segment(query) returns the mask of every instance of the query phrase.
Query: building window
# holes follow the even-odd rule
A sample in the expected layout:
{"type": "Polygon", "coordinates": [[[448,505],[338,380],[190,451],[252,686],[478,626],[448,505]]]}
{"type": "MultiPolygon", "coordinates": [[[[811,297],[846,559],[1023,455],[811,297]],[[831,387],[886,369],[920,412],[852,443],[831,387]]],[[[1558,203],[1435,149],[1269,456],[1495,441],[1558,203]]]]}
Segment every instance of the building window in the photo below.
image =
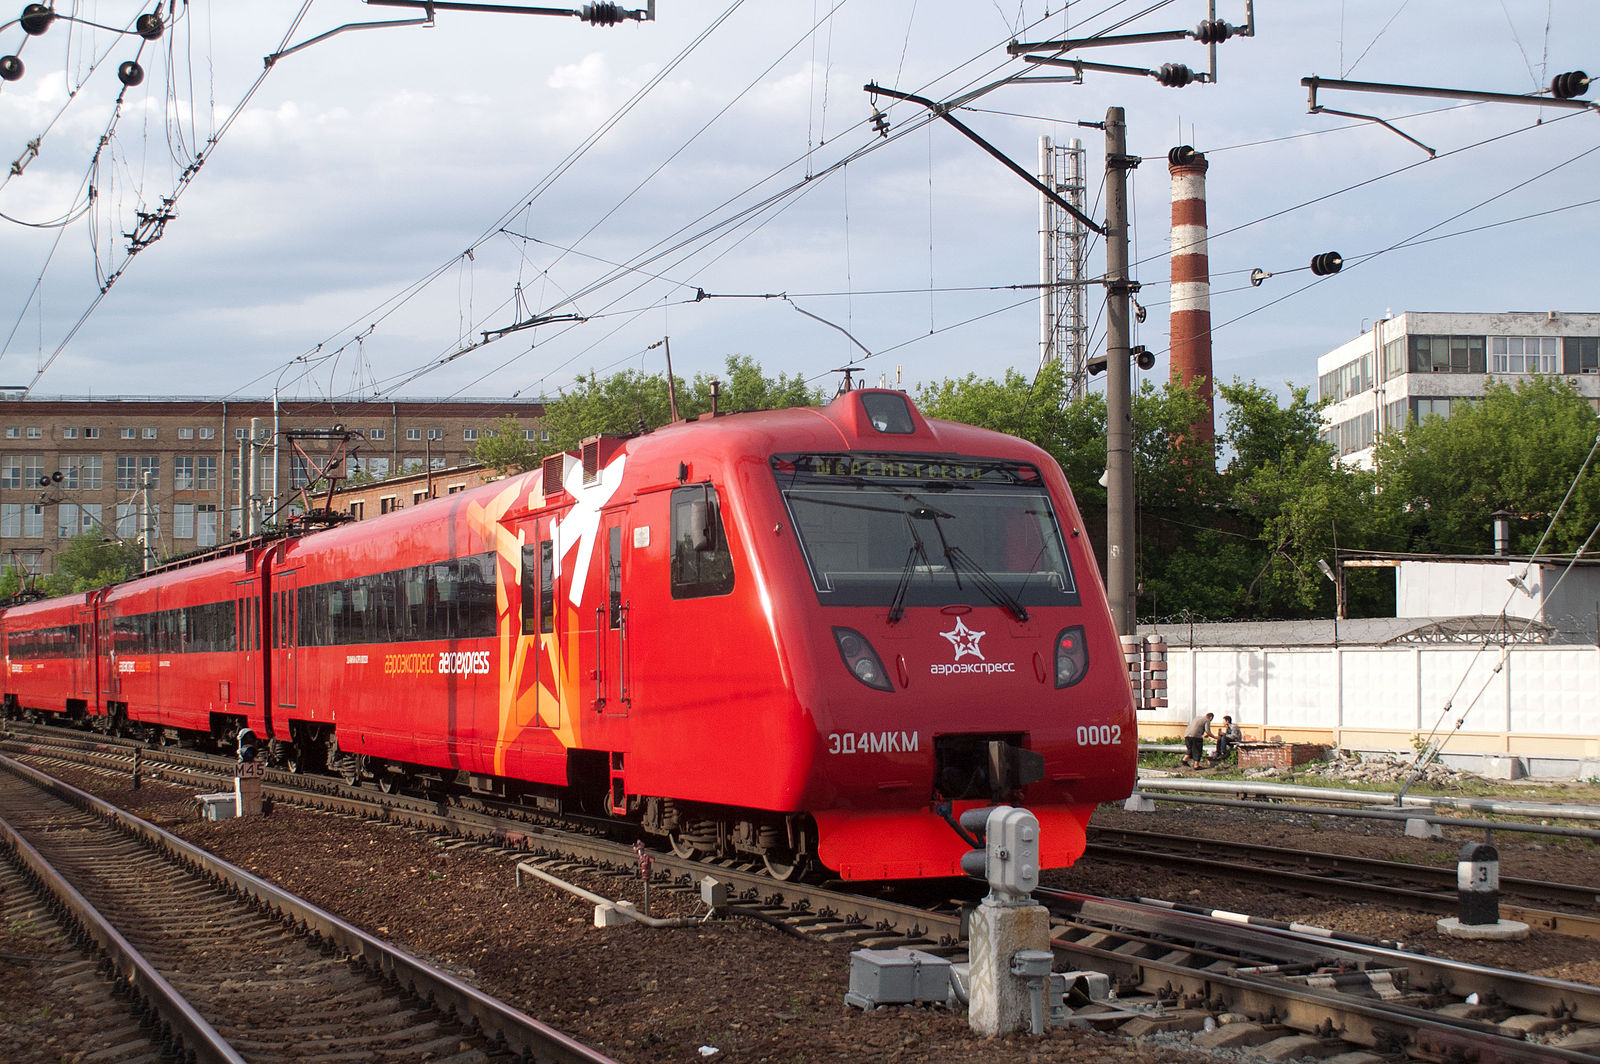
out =
{"type": "Polygon", "coordinates": [[[139,474],[139,486],[143,485],[146,473],[151,475],[150,487],[155,488],[160,487],[159,478],[160,461],[159,456],[138,456],[139,474]]]}
{"type": "Polygon", "coordinates": [[[1600,373],[1600,337],[1569,337],[1564,339],[1564,372],[1572,375],[1600,373]]]}
{"type": "Polygon", "coordinates": [[[214,427],[202,427],[197,430],[198,434],[198,438],[207,440],[215,438],[216,431],[214,427]]]}
{"type": "Polygon", "coordinates": [[[216,506],[211,504],[202,504],[197,507],[196,520],[196,533],[197,547],[211,547],[217,544],[219,536],[219,516],[216,506]]]}
{"type": "Polygon", "coordinates": [[[427,437],[430,440],[443,440],[443,430],[439,429],[429,429],[427,437]]]}
{"type": "Polygon", "coordinates": [[[180,455],[174,458],[174,489],[180,491],[188,491],[193,490],[195,460],[194,456],[180,455]]]}
{"type": "Polygon", "coordinates": [[[63,462],[64,484],[68,490],[100,490],[102,486],[102,457],[98,455],[67,457],[63,462]]]}
{"type": "Polygon", "coordinates": [[[416,505],[426,501],[428,494],[426,490],[418,490],[413,492],[413,505],[416,505]]]}
{"type": "Polygon", "coordinates": [[[1336,424],[1326,438],[1336,448],[1339,455],[1344,456],[1371,447],[1374,440],[1374,416],[1370,411],[1349,420],[1336,424]]]}
{"type": "Polygon", "coordinates": [[[479,437],[479,430],[471,428],[463,429],[463,439],[467,441],[476,441],[479,437]]]}
{"type": "Polygon", "coordinates": [[[29,538],[40,539],[44,538],[44,507],[39,505],[32,505],[24,504],[22,516],[22,538],[29,538]]]}
{"type": "Polygon", "coordinates": [[[195,524],[195,506],[191,503],[179,503],[174,505],[173,535],[175,539],[186,540],[194,538],[195,524]]]}
{"type": "Polygon", "coordinates": [[[384,496],[379,498],[380,506],[380,514],[386,514],[392,512],[397,509],[397,501],[395,496],[384,496]]]}
{"type": "Polygon", "coordinates": [[[429,465],[431,470],[443,470],[447,468],[447,460],[445,456],[438,456],[429,459],[429,465]]]}
{"type": "Polygon", "coordinates": [[[29,426],[27,429],[27,438],[32,439],[42,439],[42,428],[35,426],[29,426]]]}
{"type": "Polygon", "coordinates": [[[216,491],[218,487],[218,458],[214,455],[197,456],[195,476],[195,489],[201,491],[216,491]]]}
{"type": "Polygon", "coordinates": [[[1357,359],[1319,377],[1319,398],[1333,402],[1337,402],[1372,389],[1373,383],[1371,369],[1371,355],[1364,355],[1357,359]]]}
{"type": "Polygon", "coordinates": [[[1414,373],[1444,373],[1480,374],[1488,372],[1484,336],[1442,336],[1410,335],[1410,371],[1414,373]]]}
{"type": "Polygon", "coordinates": [[[144,427],[142,430],[142,438],[148,440],[157,438],[157,429],[153,427],[144,427]]]}
{"type": "Polygon", "coordinates": [[[1555,337],[1510,337],[1490,337],[1491,365],[1492,372],[1511,374],[1533,373],[1552,374],[1559,372],[1558,348],[1559,340],[1555,337]]]}
{"type": "Polygon", "coordinates": [[[1419,398],[1411,400],[1413,416],[1418,424],[1430,417],[1448,418],[1450,414],[1453,403],[1459,401],[1448,397],[1441,398],[1419,398]]]}
{"type": "Polygon", "coordinates": [[[7,426],[5,429],[5,437],[11,439],[20,438],[22,429],[18,426],[7,426]]]}
{"type": "Polygon", "coordinates": [[[311,477],[306,461],[302,456],[297,454],[292,456],[290,472],[290,487],[295,488],[305,487],[310,483],[311,477]]]}
{"type": "Polygon", "coordinates": [[[124,427],[120,431],[120,438],[129,440],[137,438],[137,429],[124,427]]]}
{"type": "Polygon", "coordinates": [[[247,438],[247,429],[244,427],[236,427],[234,433],[234,438],[237,440],[243,440],[247,438]]]}
{"type": "Polygon", "coordinates": [[[389,475],[390,467],[390,459],[386,457],[372,457],[367,460],[367,469],[376,479],[384,479],[389,475]]]}
{"type": "Polygon", "coordinates": [[[116,456],[116,489],[121,490],[133,490],[137,485],[137,464],[135,456],[116,456]]]}
{"type": "Polygon", "coordinates": [[[121,539],[128,540],[136,538],[138,534],[137,524],[138,520],[137,505],[130,503],[118,503],[116,507],[116,536],[121,539]]]}
{"type": "Polygon", "coordinates": [[[547,430],[540,431],[540,441],[548,444],[551,440],[551,433],[547,430]]]}
{"type": "Polygon", "coordinates": [[[370,440],[381,440],[385,439],[386,430],[380,427],[371,429],[366,436],[370,440]]]}
{"type": "Polygon", "coordinates": [[[419,441],[422,437],[422,430],[417,428],[408,428],[405,432],[405,439],[409,441],[419,441]]]}
{"type": "Polygon", "coordinates": [[[22,460],[20,456],[6,456],[0,464],[0,487],[7,488],[20,488],[22,484],[22,460]]]}
{"type": "Polygon", "coordinates": [[[9,538],[19,538],[21,533],[21,515],[22,505],[17,503],[0,504],[0,537],[9,538]]]}
{"type": "Polygon", "coordinates": [[[77,428],[69,426],[62,429],[62,435],[63,439],[76,439],[78,434],[77,428]]]}
{"type": "Polygon", "coordinates": [[[349,506],[349,511],[352,517],[356,520],[362,520],[364,509],[364,501],[360,500],[353,500],[349,506]]]}
{"type": "Polygon", "coordinates": [[[178,439],[183,440],[193,440],[196,431],[191,427],[180,427],[178,430],[178,439]]]}
{"type": "Polygon", "coordinates": [[[230,474],[230,492],[237,492],[240,487],[241,469],[240,457],[237,455],[232,455],[229,460],[230,474]]]}
{"type": "Polygon", "coordinates": [[[44,456],[29,455],[24,457],[23,474],[25,484],[29,487],[39,486],[44,476],[44,456]]]}
{"type": "Polygon", "coordinates": [[[58,538],[70,538],[81,535],[97,533],[102,529],[102,506],[98,504],[76,504],[64,503],[59,506],[58,538]]]}
{"type": "Polygon", "coordinates": [[[83,438],[88,439],[96,439],[100,438],[101,430],[97,427],[85,427],[82,431],[83,438]]]}

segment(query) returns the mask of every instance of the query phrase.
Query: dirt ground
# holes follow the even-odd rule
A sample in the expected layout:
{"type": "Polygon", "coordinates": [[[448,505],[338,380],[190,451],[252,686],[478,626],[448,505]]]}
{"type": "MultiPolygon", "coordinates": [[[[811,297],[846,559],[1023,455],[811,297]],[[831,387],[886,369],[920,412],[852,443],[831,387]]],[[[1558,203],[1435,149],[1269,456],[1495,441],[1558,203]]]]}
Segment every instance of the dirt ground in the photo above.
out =
{"type": "MultiPolygon", "coordinates": [[[[1119,1060],[1133,1064],[1220,1059],[1171,1035],[1137,1045],[1117,1036],[1057,1028],[1042,1036],[978,1041],[960,1015],[936,1008],[888,1008],[866,1014],[843,1004],[849,980],[849,948],[797,939],[765,925],[740,919],[658,931],[635,924],[598,930],[590,904],[544,884],[515,886],[512,860],[409,831],[281,807],[268,819],[198,822],[189,793],[153,782],[136,792],[106,778],[78,772],[73,780],[380,936],[389,939],[627,1064],[705,1060],[796,1062],[835,1060],[1006,1064],[1119,1060]]],[[[1313,924],[1420,945],[1429,952],[1593,984],[1600,983],[1600,947],[1588,941],[1541,933],[1520,944],[1473,944],[1438,936],[1433,917],[1395,914],[1365,906],[1241,888],[1236,884],[1088,860],[1049,877],[1053,886],[1123,897],[1157,897],[1313,924]]],[[[1163,806],[1154,814],[1130,814],[1109,806],[1097,813],[1095,823],[1269,841],[1281,845],[1454,865],[1462,839],[1428,842],[1404,838],[1393,824],[1163,806]]],[[[63,1034],[74,1022],[43,999],[28,964],[0,958],[0,1016],[13,1025],[0,1038],[0,1053],[6,1060],[72,1061],[63,1034]]],[[[1600,884],[1600,848],[1584,843],[1532,843],[1510,835],[1499,837],[1503,874],[1600,884]]],[[[575,881],[599,894],[643,902],[638,880],[584,875],[575,881]]],[[[698,900],[654,891],[654,915],[702,915],[698,900]]],[[[27,928],[0,928],[0,954],[27,956],[31,949],[27,928]]]]}

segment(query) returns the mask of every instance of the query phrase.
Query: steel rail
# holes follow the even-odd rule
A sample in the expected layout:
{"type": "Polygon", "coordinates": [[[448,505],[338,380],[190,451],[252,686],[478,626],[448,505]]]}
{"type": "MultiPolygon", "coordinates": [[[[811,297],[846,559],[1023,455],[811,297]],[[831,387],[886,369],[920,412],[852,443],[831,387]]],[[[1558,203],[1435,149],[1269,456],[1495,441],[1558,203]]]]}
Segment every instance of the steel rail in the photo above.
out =
{"type": "Polygon", "coordinates": [[[415,957],[376,938],[317,907],[97,797],[0,754],[1,767],[114,824],[135,837],[205,875],[226,882],[249,899],[307,929],[382,975],[424,998],[454,1009],[463,1022],[476,1022],[480,1028],[529,1060],[558,1064],[616,1064],[610,1058],[415,957]]]}

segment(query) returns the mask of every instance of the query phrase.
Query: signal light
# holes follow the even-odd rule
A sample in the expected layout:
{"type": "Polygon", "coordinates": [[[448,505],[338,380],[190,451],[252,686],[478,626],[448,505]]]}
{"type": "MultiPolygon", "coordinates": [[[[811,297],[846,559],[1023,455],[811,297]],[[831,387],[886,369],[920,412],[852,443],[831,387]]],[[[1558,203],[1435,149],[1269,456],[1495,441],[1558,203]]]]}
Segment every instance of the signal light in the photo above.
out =
{"type": "Polygon", "coordinates": [[[1075,685],[1085,677],[1089,665],[1085,626],[1077,625],[1065,629],[1059,633],[1056,641],[1055,664],[1055,688],[1060,689],[1075,685]]]}
{"type": "Polygon", "coordinates": [[[967,832],[984,840],[984,848],[970,851],[962,856],[960,864],[965,873],[985,878],[990,888],[989,901],[1004,905],[1021,905],[1029,903],[1032,891],[1038,887],[1040,858],[1039,827],[1036,816],[1025,809],[1003,805],[965,810],[960,817],[960,825],[967,832]]]}
{"type": "Polygon", "coordinates": [[[1326,252],[1314,256],[1311,261],[1310,268],[1314,275],[1320,276],[1336,274],[1342,269],[1343,261],[1342,256],[1336,252],[1326,252]]]}

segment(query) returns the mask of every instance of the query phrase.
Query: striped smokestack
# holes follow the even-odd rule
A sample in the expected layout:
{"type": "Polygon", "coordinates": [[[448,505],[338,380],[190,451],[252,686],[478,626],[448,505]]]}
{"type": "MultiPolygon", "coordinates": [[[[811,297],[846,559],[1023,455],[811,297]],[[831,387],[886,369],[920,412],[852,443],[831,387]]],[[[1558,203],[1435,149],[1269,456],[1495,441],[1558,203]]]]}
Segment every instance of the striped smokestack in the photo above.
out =
{"type": "Polygon", "coordinates": [[[1207,410],[1204,422],[1193,425],[1195,439],[1214,439],[1214,405],[1205,180],[1208,163],[1205,156],[1186,144],[1169,151],[1172,194],[1171,255],[1170,373],[1172,380],[1187,384],[1199,379],[1207,410]]]}

